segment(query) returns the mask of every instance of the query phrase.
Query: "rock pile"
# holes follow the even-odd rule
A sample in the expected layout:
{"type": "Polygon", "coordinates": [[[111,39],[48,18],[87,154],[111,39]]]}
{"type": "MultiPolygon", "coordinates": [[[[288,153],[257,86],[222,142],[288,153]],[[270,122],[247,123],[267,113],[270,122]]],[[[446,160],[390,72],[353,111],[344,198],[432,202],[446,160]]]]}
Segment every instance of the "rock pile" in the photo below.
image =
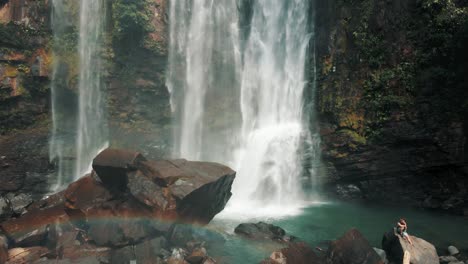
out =
{"type": "Polygon", "coordinates": [[[0,223],[0,263],[24,263],[129,263],[132,259],[139,263],[215,263],[207,254],[202,242],[198,241],[183,244],[179,244],[172,238],[177,237],[177,223],[206,224],[223,209],[231,195],[231,187],[236,172],[225,166],[214,163],[173,160],[147,161],[140,153],[122,150],[108,149],[99,154],[93,161],[93,172],[72,183],[63,191],[30,205],[26,213],[17,218],[0,223]]]}

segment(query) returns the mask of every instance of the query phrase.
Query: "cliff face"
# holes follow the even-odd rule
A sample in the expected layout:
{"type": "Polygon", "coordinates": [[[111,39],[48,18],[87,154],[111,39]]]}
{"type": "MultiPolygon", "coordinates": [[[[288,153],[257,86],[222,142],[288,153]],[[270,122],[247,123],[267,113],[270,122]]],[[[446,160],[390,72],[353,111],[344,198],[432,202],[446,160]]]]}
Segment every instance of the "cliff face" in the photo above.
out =
{"type": "MultiPolygon", "coordinates": [[[[49,163],[49,138],[52,125],[51,116],[51,79],[55,80],[57,109],[61,113],[60,117],[68,122],[61,133],[74,135],[76,126],[79,61],[77,50],[79,34],[78,19],[79,1],[71,0],[64,0],[60,15],[64,23],[53,25],[51,19],[53,15],[52,0],[2,0],[0,4],[0,183],[0,218],[22,212],[14,212],[13,208],[19,203],[21,208],[49,191],[48,176],[55,177],[53,165],[49,163]],[[60,35],[54,37],[52,27],[60,28],[60,35]],[[53,63],[58,66],[54,74],[53,63]]],[[[165,72],[167,59],[166,12],[166,0],[144,0],[140,1],[108,0],[106,17],[107,23],[104,43],[102,51],[107,103],[103,106],[108,114],[111,145],[141,150],[150,158],[165,156],[168,151],[170,112],[169,95],[165,86],[165,72]]]]}
{"type": "Polygon", "coordinates": [[[50,48],[49,8],[45,1],[12,0],[8,1],[0,1],[0,183],[0,219],[16,214],[20,214],[23,207],[31,203],[33,199],[40,197],[48,188],[47,183],[47,177],[49,169],[48,156],[48,145],[49,101],[50,67],[52,60],[50,48]]]}
{"type": "Polygon", "coordinates": [[[360,189],[364,198],[382,201],[404,202],[408,204],[468,214],[468,167],[465,144],[468,133],[468,91],[467,87],[468,65],[467,47],[468,17],[467,5],[463,1],[401,0],[394,1],[372,0],[359,1],[347,0],[317,1],[318,96],[317,103],[321,126],[323,156],[332,184],[354,184],[360,189]]]}
{"type": "Polygon", "coordinates": [[[47,120],[48,104],[49,65],[51,61],[50,51],[48,47],[49,40],[48,19],[48,8],[44,1],[6,1],[0,5],[0,135],[8,133],[15,129],[21,129],[31,125],[38,120],[47,120]]]}
{"type": "Polygon", "coordinates": [[[167,57],[168,34],[167,29],[167,0],[161,0],[129,1],[120,0],[116,1],[110,1],[112,6],[112,28],[110,32],[112,37],[112,63],[109,74],[109,112],[112,146],[129,148],[142,150],[146,156],[153,158],[159,157],[169,154],[169,149],[171,114],[169,102],[169,94],[165,84],[165,76],[167,57]]]}

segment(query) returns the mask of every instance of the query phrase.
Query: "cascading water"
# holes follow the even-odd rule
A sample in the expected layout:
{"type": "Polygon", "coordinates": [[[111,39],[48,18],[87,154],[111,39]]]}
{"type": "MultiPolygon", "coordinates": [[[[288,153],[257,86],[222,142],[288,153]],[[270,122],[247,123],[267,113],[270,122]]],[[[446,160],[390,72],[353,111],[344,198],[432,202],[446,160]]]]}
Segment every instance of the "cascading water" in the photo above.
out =
{"type": "Polygon", "coordinates": [[[101,52],[102,48],[106,9],[104,0],[81,0],[80,11],[80,32],[78,48],[80,63],[80,69],[78,90],[79,94],[78,105],[78,121],[76,145],[76,157],[75,180],[91,170],[91,164],[92,160],[100,151],[108,146],[105,112],[105,103],[103,91],[102,68],[101,52]]]}
{"type": "Polygon", "coordinates": [[[304,98],[306,86],[314,89],[314,85],[307,86],[305,69],[311,35],[309,24],[309,0],[261,0],[245,2],[236,9],[234,1],[216,1],[216,8],[230,11],[229,16],[213,18],[213,1],[194,1],[193,7],[187,5],[186,1],[172,1],[170,21],[171,48],[168,74],[168,86],[172,95],[172,105],[176,116],[175,151],[178,156],[190,159],[205,159],[219,161],[233,166],[237,171],[237,177],[233,187],[233,196],[226,211],[236,212],[236,207],[245,212],[246,205],[251,205],[255,208],[274,206],[285,212],[284,208],[299,207],[304,199],[301,182],[303,174],[314,174],[313,164],[303,165],[306,158],[310,164],[317,160],[317,137],[310,134],[317,129],[308,127],[309,118],[305,114],[304,98]],[[212,59],[214,53],[235,54],[239,46],[244,47],[240,52],[241,63],[234,57],[227,56],[228,62],[235,67],[233,74],[234,78],[229,87],[233,96],[223,98],[226,94],[216,92],[225,88],[225,84],[212,77],[218,75],[218,69],[212,59]],[[228,120],[232,134],[222,150],[210,147],[217,142],[215,132],[207,133],[205,128],[212,123],[206,121],[206,115],[214,115],[218,118],[210,121],[225,120],[226,112],[237,112],[241,114],[239,119],[233,118],[228,120]],[[237,30],[231,30],[229,35],[215,34],[214,30],[223,26],[219,23],[233,25],[237,28],[247,24],[248,29],[244,31],[245,39],[241,40],[237,30]],[[210,109],[207,101],[234,101],[236,106],[210,109]],[[212,44],[228,40],[233,44],[222,47],[217,47],[212,44]],[[189,12],[192,18],[186,21],[179,19],[189,12]],[[239,21],[239,17],[248,17],[249,22],[239,21]],[[243,10],[248,10],[250,15],[238,14],[243,10]],[[185,61],[185,67],[180,67],[177,61],[185,61]],[[227,149],[232,155],[224,154],[227,149]]]}
{"type": "Polygon", "coordinates": [[[75,163],[73,158],[75,154],[73,153],[75,144],[74,135],[76,128],[76,120],[74,112],[74,102],[70,98],[66,75],[62,69],[64,55],[66,47],[62,46],[63,41],[72,30],[73,32],[71,19],[68,8],[63,0],[52,0],[52,6],[51,23],[53,31],[53,48],[54,58],[51,87],[52,120],[53,125],[49,147],[49,151],[50,161],[55,163],[57,170],[57,180],[50,190],[55,191],[73,180],[75,168],[75,163]]]}
{"type": "MultiPolygon", "coordinates": [[[[183,0],[172,0],[170,8],[170,39],[169,62],[167,85],[171,93],[171,104],[177,123],[174,133],[175,144],[174,155],[193,160],[205,159],[222,161],[226,159],[227,153],[223,152],[233,135],[229,124],[221,124],[213,122],[214,117],[211,113],[215,112],[223,105],[231,105],[234,114],[238,95],[237,85],[240,65],[240,53],[238,47],[238,25],[236,0],[195,0],[191,2],[183,0]]],[[[218,111],[215,117],[220,119],[240,119],[234,115],[230,116],[218,111]]]]}
{"type": "Polygon", "coordinates": [[[258,0],[254,2],[252,7],[253,11],[250,32],[244,53],[244,61],[241,88],[241,107],[243,119],[241,137],[241,145],[237,158],[236,168],[238,172],[238,176],[234,184],[233,204],[244,204],[258,201],[262,206],[273,205],[282,207],[295,206],[303,199],[301,183],[302,165],[302,158],[300,152],[301,145],[310,137],[308,126],[304,126],[303,105],[303,99],[305,83],[305,68],[310,37],[308,30],[308,1],[303,0],[285,1],[258,0]]]}
{"type": "Polygon", "coordinates": [[[107,146],[107,137],[102,80],[100,55],[102,46],[105,18],[105,0],[81,0],[80,5],[78,52],[79,70],[79,79],[77,93],[78,100],[76,100],[67,80],[66,71],[62,70],[65,64],[63,60],[68,60],[69,66],[77,62],[69,59],[75,55],[70,53],[66,46],[62,48],[61,44],[70,42],[69,37],[74,35],[70,6],[73,3],[63,0],[52,0],[52,26],[54,34],[54,63],[51,88],[52,92],[52,112],[53,126],[50,144],[50,155],[51,161],[55,161],[57,169],[57,182],[51,189],[57,190],[90,171],[90,165],[93,158],[99,151],[107,146]]]}

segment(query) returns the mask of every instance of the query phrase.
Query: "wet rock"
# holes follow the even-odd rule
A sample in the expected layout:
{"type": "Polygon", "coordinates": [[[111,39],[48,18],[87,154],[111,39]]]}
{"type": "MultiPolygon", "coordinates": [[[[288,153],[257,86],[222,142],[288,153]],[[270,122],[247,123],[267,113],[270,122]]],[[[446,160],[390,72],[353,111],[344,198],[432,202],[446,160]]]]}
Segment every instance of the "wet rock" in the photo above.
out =
{"type": "Polygon", "coordinates": [[[140,171],[138,171],[128,175],[128,188],[130,192],[134,197],[148,206],[157,208],[159,210],[166,210],[168,207],[170,198],[165,195],[163,188],[158,185],[149,178],[144,176],[140,171]]]}
{"type": "Polygon", "coordinates": [[[190,255],[185,258],[185,260],[191,264],[200,264],[204,263],[205,259],[207,259],[207,252],[205,248],[201,246],[197,247],[195,247],[190,254],[190,255]]]}
{"type": "Polygon", "coordinates": [[[15,246],[20,247],[42,246],[44,246],[48,233],[48,226],[40,226],[30,232],[29,232],[25,234],[14,235],[14,238],[15,246]]]}
{"type": "Polygon", "coordinates": [[[269,224],[262,222],[256,223],[247,223],[241,224],[235,228],[234,232],[237,234],[253,240],[271,240],[279,242],[289,242],[296,239],[295,238],[287,235],[285,230],[280,227],[269,224]]]}
{"type": "Polygon", "coordinates": [[[111,251],[110,259],[111,263],[116,264],[126,264],[131,263],[132,260],[136,260],[136,258],[133,246],[127,246],[129,247],[118,248],[111,251]]]}
{"type": "Polygon", "coordinates": [[[330,246],[327,252],[327,261],[330,263],[363,264],[382,264],[384,263],[380,256],[376,253],[367,240],[357,229],[352,229],[347,232],[339,239],[335,241],[331,242],[330,246]]]}
{"type": "Polygon", "coordinates": [[[392,231],[385,233],[382,242],[382,248],[386,251],[389,262],[394,262],[401,263],[403,260],[404,252],[407,251],[411,254],[411,264],[439,264],[439,258],[436,251],[434,246],[428,242],[420,238],[414,236],[410,236],[414,245],[411,245],[400,236],[398,235],[392,229],[392,231]]]}
{"type": "Polygon", "coordinates": [[[11,208],[13,212],[14,213],[18,215],[22,214],[26,211],[26,207],[34,202],[31,195],[22,193],[20,194],[8,193],[7,198],[9,201],[11,208]]]}
{"type": "Polygon", "coordinates": [[[19,218],[15,219],[11,219],[0,224],[1,228],[9,238],[16,245],[25,245],[29,246],[34,245],[42,245],[44,238],[47,234],[47,226],[57,223],[67,222],[70,220],[67,214],[64,210],[63,206],[57,206],[55,207],[30,211],[26,213],[19,218]]]}
{"type": "Polygon", "coordinates": [[[131,171],[135,171],[139,163],[146,160],[140,153],[126,150],[114,149],[106,149],[100,153],[94,158],[92,166],[95,171],[102,182],[106,186],[120,190],[124,190],[128,182],[127,173],[131,171]]]}
{"type": "Polygon", "coordinates": [[[167,264],[190,264],[186,261],[185,260],[186,255],[187,257],[187,253],[185,249],[181,248],[173,248],[172,251],[171,255],[166,261],[167,264]]]}
{"type": "Polygon", "coordinates": [[[322,261],[307,244],[303,243],[291,243],[288,247],[274,252],[270,256],[270,258],[263,260],[260,264],[318,264],[323,263],[322,261]]]}
{"type": "Polygon", "coordinates": [[[135,252],[137,263],[147,264],[158,263],[162,263],[162,259],[168,257],[169,253],[164,250],[167,246],[167,240],[163,237],[159,237],[157,238],[143,241],[143,242],[135,246],[135,252]]]}
{"type": "Polygon", "coordinates": [[[173,160],[169,161],[151,161],[144,163],[152,168],[153,175],[157,175],[159,179],[164,179],[164,182],[169,185],[168,190],[175,199],[177,203],[177,212],[181,220],[191,223],[206,224],[213,219],[215,215],[224,209],[224,207],[231,196],[231,186],[235,177],[235,172],[228,167],[220,164],[207,162],[191,162],[184,160],[173,160]]]}
{"type": "Polygon", "coordinates": [[[169,241],[171,245],[183,245],[185,246],[188,242],[193,241],[195,240],[194,236],[194,232],[191,226],[187,225],[179,224],[173,226],[169,233],[169,241]]]}
{"type": "Polygon", "coordinates": [[[441,264],[446,264],[454,262],[458,262],[458,259],[456,257],[452,256],[441,256],[440,255],[439,260],[441,264]]]}
{"type": "Polygon", "coordinates": [[[72,211],[76,210],[80,211],[84,215],[89,215],[89,209],[94,208],[114,198],[113,194],[100,183],[95,180],[90,174],[86,176],[81,178],[77,181],[69,185],[69,187],[65,190],[64,194],[65,200],[65,206],[70,214],[78,213],[72,211]]]}
{"type": "Polygon", "coordinates": [[[12,211],[10,207],[9,203],[7,199],[3,197],[0,197],[0,221],[2,221],[2,220],[10,217],[12,213],[12,211]]]}
{"type": "Polygon", "coordinates": [[[6,237],[2,235],[0,235],[0,264],[4,264],[7,261],[8,257],[8,241],[6,237]]]}
{"type": "Polygon", "coordinates": [[[379,255],[381,259],[384,263],[388,263],[387,256],[386,257],[386,252],[384,250],[377,248],[373,247],[375,248],[373,248],[375,252],[379,255]]]}
{"type": "MultiPolygon", "coordinates": [[[[96,264],[109,263],[110,257],[111,249],[106,247],[98,247],[88,244],[83,245],[64,248],[62,256],[62,261],[57,263],[77,263],[96,264]]],[[[54,258],[48,263],[56,263],[54,258]]]]}
{"type": "Polygon", "coordinates": [[[459,254],[460,252],[456,247],[451,245],[452,246],[449,246],[447,250],[448,250],[449,254],[452,256],[459,254]]]}
{"type": "Polygon", "coordinates": [[[33,263],[37,261],[43,257],[49,252],[47,248],[41,247],[31,247],[27,248],[14,248],[9,250],[8,253],[8,264],[16,264],[33,263]]]}
{"type": "Polygon", "coordinates": [[[362,194],[361,190],[357,185],[351,184],[343,185],[345,184],[338,184],[336,187],[336,194],[340,197],[346,199],[360,199],[363,197],[362,194]]]}

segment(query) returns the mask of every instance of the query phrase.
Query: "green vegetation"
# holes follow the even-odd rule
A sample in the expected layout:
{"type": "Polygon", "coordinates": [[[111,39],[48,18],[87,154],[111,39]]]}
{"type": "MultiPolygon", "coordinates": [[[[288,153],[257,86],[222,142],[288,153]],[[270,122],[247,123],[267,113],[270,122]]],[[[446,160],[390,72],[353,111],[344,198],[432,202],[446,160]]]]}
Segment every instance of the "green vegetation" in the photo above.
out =
{"type": "Polygon", "coordinates": [[[115,45],[121,49],[128,50],[136,48],[141,48],[144,44],[146,35],[153,30],[150,17],[151,17],[150,1],[146,0],[115,0],[112,4],[112,10],[114,25],[112,34],[113,36],[115,45]]]}

